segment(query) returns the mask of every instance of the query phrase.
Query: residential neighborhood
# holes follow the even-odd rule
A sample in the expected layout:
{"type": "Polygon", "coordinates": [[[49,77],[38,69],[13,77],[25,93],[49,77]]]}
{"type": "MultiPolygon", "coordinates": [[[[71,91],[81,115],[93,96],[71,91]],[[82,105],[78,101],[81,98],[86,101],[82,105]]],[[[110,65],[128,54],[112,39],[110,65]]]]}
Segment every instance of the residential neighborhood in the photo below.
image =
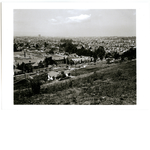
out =
{"type": "MultiPolygon", "coordinates": [[[[106,55],[115,52],[121,54],[127,51],[131,48],[136,48],[136,37],[81,37],[77,38],[75,37],[67,39],[59,37],[54,38],[38,36],[39,37],[15,37],[14,40],[14,72],[15,80],[20,79],[20,76],[24,76],[23,74],[27,73],[31,74],[35,74],[39,72],[48,72],[50,75],[53,70],[52,76],[54,75],[56,79],[58,72],[69,70],[74,70],[78,68],[78,66],[83,67],[92,62],[95,62],[94,53],[99,47],[103,47],[105,52],[105,57],[106,59],[106,55]],[[18,77],[16,76],[19,75],[18,77]]],[[[96,59],[99,60],[99,58],[96,59]]]]}
{"type": "Polygon", "coordinates": [[[136,104],[136,45],[136,10],[132,9],[128,10],[124,9],[49,9],[22,10],[14,9],[14,31],[13,46],[14,60],[13,64],[14,92],[14,104],[68,104],[72,105],[75,104],[79,105],[106,104],[110,105],[121,104],[136,104]],[[131,98],[131,100],[127,95],[127,91],[131,98]]]}

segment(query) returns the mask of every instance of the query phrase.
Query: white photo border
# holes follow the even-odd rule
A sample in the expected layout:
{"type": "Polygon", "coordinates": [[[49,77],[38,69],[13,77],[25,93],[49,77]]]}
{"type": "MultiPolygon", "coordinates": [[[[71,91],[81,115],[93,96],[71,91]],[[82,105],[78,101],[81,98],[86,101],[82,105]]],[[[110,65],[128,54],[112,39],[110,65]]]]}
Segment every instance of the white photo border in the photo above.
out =
{"type": "MultiPolygon", "coordinates": [[[[148,90],[143,88],[148,81],[148,73],[146,74],[141,71],[141,70],[145,69],[147,70],[141,61],[145,61],[146,62],[148,60],[142,59],[143,55],[141,55],[141,51],[145,51],[149,46],[148,44],[148,40],[150,21],[149,4],[148,6],[146,2],[108,2],[110,3],[102,2],[93,2],[95,3],[89,2],[70,2],[72,3],[66,2],[48,2],[43,3],[39,2],[37,3],[33,2],[27,2],[29,3],[24,2],[20,3],[11,2],[7,3],[3,3],[2,8],[2,109],[49,109],[49,106],[52,110],[57,108],[59,106],[54,106],[48,105],[44,106],[28,105],[14,105],[13,98],[13,62],[13,10],[16,9],[84,9],[136,9],[136,28],[137,50],[137,105],[133,105],[125,106],[121,105],[117,106],[90,106],[91,108],[95,109],[108,110],[113,110],[132,109],[130,110],[139,109],[146,109],[150,108],[148,107],[150,102],[148,101],[147,96],[148,90]],[[144,74],[144,79],[143,77],[144,74]]],[[[76,110],[76,106],[71,106],[72,109],[72,107],[76,110]]],[[[89,106],[82,106],[82,108],[88,107],[90,107],[89,106]]],[[[65,106],[64,106],[60,108],[67,107],[65,106]]]]}

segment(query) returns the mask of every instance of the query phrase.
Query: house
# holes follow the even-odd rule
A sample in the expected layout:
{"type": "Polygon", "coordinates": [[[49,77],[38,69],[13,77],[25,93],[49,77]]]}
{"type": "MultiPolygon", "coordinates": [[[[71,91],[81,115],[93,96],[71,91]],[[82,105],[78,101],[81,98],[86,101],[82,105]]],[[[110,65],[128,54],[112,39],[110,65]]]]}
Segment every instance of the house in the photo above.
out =
{"type": "Polygon", "coordinates": [[[64,64],[64,58],[58,58],[60,59],[56,58],[58,59],[53,59],[55,60],[57,64],[64,64]]]}

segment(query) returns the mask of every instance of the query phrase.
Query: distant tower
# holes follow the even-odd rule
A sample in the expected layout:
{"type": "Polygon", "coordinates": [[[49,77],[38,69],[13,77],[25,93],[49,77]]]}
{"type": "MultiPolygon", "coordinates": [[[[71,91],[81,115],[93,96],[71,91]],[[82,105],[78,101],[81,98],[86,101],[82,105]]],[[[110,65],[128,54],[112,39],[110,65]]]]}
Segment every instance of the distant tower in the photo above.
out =
{"type": "Polygon", "coordinates": [[[41,34],[38,35],[38,40],[42,39],[41,38],[41,34]]]}

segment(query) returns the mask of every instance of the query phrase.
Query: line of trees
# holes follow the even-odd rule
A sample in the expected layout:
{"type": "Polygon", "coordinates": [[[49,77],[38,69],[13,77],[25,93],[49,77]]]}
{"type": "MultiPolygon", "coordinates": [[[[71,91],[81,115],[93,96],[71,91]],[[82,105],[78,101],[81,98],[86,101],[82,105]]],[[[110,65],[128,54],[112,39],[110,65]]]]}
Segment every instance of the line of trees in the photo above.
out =
{"type": "Polygon", "coordinates": [[[28,72],[28,73],[33,71],[33,68],[31,64],[30,63],[26,64],[23,62],[21,62],[23,63],[19,65],[19,63],[16,65],[15,69],[23,70],[22,71],[22,73],[28,72]]]}
{"type": "Polygon", "coordinates": [[[49,66],[47,65],[51,65],[55,64],[57,67],[57,62],[56,61],[51,58],[53,57],[46,57],[43,62],[47,68],[49,66]]]}
{"type": "Polygon", "coordinates": [[[70,53],[68,54],[75,53],[80,56],[88,56],[93,57],[95,61],[96,61],[98,57],[99,57],[102,61],[104,57],[106,52],[105,51],[103,46],[99,46],[97,50],[96,48],[95,51],[91,51],[90,47],[89,49],[85,49],[82,45],[81,49],[77,49],[76,47],[77,45],[72,44],[72,40],[68,39],[62,39],[61,42],[65,42],[61,45],[59,46],[62,47],[66,50],[64,51],[70,53]]]}
{"type": "Polygon", "coordinates": [[[128,60],[136,59],[136,48],[132,48],[134,47],[130,48],[130,49],[126,51],[121,54],[120,54],[116,51],[106,53],[105,55],[105,59],[110,58],[114,58],[115,60],[120,59],[123,61],[126,57],[128,60]]]}
{"type": "Polygon", "coordinates": [[[65,53],[66,52],[70,53],[68,54],[75,53],[80,56],[88,56],[93,57],[95,62],[96,62],[97,59],[100,58],[100,60],[103,60],[103,58],[114,58],[115,60],[118,59],[124,60],[126,58],[129,60],[137,58],[136,57],[136,48],[131,48],[127,51],[121,54],[118,53],[120,52],[115,51],[106,53],[106,51],[105,51],[103,46],[99,46],[95,51],[91,51],[91,49],[85,49],[82,45],[81,49],[77,49],[76,47],[77,45],[72,44],[72,40],[70,39],[63,39],[60,41],[64,43],[61,45],[59,45],[65,49],[65,53]]]}

